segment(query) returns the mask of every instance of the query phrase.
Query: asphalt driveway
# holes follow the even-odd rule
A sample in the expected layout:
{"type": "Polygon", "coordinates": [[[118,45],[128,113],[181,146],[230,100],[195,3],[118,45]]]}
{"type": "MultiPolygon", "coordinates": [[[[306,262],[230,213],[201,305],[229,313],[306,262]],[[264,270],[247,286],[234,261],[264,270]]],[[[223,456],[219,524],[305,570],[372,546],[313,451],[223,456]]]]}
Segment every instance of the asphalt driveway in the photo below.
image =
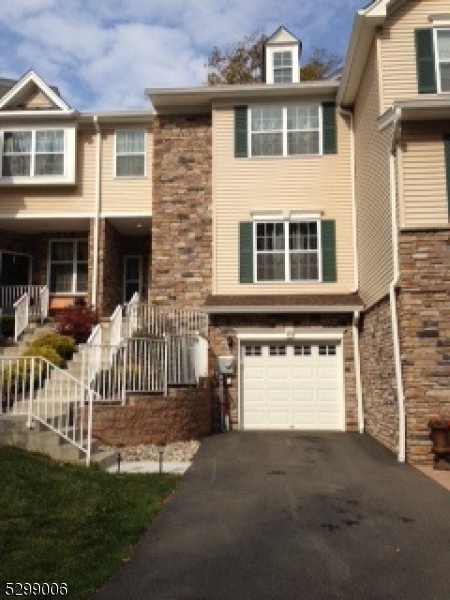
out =
{"type": "Polygon", "coordinates": [[[133,556],[98,595],[98,600],[299,599],[369,599],[448,600],[450,596],[450,493],[408,465],[398,464],[392,455],[368,437],[355,434],[306,434],[297,433],[234,433],[205,439],[192,467],[169,502],[136,548],[133,556]]]}

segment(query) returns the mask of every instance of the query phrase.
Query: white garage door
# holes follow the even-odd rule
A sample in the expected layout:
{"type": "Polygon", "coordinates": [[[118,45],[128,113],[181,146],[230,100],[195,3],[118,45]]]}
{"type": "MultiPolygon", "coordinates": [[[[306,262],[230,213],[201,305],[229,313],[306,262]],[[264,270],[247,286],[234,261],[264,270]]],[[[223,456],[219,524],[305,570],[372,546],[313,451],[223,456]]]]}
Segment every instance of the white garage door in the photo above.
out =
{"type": "Polygon", "coordinates": [[[262,344],[244,342],[242,348],[242,391],[241,404],[244,429],[277,429],[342,430],[344,411],[341,380],[342,367],[341,346],[335,342],[329,343],[278,343],[262,344]]]}

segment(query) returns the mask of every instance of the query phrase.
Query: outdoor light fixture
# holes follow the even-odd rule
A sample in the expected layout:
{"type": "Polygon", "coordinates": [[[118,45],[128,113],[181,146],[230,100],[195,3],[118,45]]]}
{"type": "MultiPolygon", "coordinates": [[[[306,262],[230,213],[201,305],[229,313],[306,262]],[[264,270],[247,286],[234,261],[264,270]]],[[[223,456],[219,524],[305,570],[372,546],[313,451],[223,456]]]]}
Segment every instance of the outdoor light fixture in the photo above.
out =
{"type": "Polygon", "coordinates": [[[159,474],[161,475],[163,471],[163,457],[165,450],[165,444],[161,443],[156,446],[157,451],[159,456],[159,474]]]}

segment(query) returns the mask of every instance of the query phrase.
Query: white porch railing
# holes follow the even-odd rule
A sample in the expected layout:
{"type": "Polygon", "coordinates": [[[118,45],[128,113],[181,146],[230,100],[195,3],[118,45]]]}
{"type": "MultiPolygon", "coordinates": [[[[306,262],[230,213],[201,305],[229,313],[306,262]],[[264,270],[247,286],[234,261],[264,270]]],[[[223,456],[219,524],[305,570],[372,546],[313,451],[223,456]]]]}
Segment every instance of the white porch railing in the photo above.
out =
{"type": "Polygon", "coordinates": [[[92,331],[92,332],[86,343],[79,346],[79,351],[81,352],[82,364],[82,382],[89,387],[95,380],[102,367],[102,329],[100,324],[97,324],[92,331]]]}
{"type": "Polygon", "coordinates": [[[28,293],[25,292],[13,305],[14,313],[15,317],[14,340],[16,342],[21,334],[28,328],[29,322],[29,317],[30,299],[28,293]]]}
{"type": "Polygon", "coordinates": [[[124,337],[132,337],[136,330],[138,326],[137,319],[137,307],[139,304],[139,296],[138,292],[135,292],[131,299],[125,306],[125,319],[126,327],[124,333],[124,337]]]}
{"type": "Polygon", "coordinates": [[[49,292],[47,286],[31,285],[22,285],[18,286],[0,286],[0,306],[4,312],[13,311],[13,307],[16,301],[21,298],[23,294],[28,293],[30,300],[30,308],[29,310],[30,318],[46,319],[48,317],[49,303],[49,292]]]}
{"type": "Polygon", "coordinates": [[[172,308],[168,309],[137,303],[131,304],[128,306],[132,328],[130,331],[130,337],[135,333],[155,336],[170,335],[176,336],[190,334],[197,332],[206,337],[208,335],[209,319],[208,314],[202,311],[193,309],[191,310],[172,308]]]}
{"type": "Polygon", "coordinates": [[[115,310],[110,319],[110,346],[114,347],[118,346],[122,340],[123,318],[123,310],[122,305],[118,305],[115,310]]]}
{"type": "Polygon", "coordinates": [[[86,465],[90,465],[92,433],[92,401],[96,393],[45,359],[38,357],[0,358],[0,397],[1,401],[0,413],[9,413],[27,416],[28,427],[32,426],[33,421],[39,421],[70,443],[78,448],[86,455],[86,465]]]}

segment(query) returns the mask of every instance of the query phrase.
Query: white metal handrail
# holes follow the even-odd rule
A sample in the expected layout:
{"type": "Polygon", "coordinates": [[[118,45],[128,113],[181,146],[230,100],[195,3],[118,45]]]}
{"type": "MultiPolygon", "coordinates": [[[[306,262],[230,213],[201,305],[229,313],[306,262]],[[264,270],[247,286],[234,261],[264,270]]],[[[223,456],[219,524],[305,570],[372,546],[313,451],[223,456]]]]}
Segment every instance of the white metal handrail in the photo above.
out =
{"type": "Polygon", "coordinates": [[[92,331],[86,343],[79,346],[82,359],[82,382],[90,387],[102,367],[102,354],[101,350],[102,346],[102,329],[100,324],[97,324],[92,331]]]}
{"type": "MultiPolygon", "coordinates": [[[[20,285],[18,286],[0,286],[0,306],[4,312],[13,311],[13,307],[15,303],[24,293],[28,293],[30,300],[30,308],[29,310],[31,318],[41,318],[43,310],[42,305],[42,291],[44,287],[48,290],[47,286],[33,285],[20,285]]],[[[47,312],[48,310],[48,299],[47,301],[47,312]]]]}
{"type": "Polygon", "coordinates": [[[48,286],[41,286],[39,293],[39,301],[40,319],[42,324],[48,319],[49,313],[49,290],[48,286]]]}
{"type": "Polygon", "coordinates": [[[0,358],[0,413],[8,413],[27,416],[28,427],[32,426],[33,421],[38,421],[78,448],[86,455],[86,465],[90,465],[92,434],[92,402],[97,393],[42,357],[21,357],[16,358],[0,358]]]}
{"type": "Polygon", "coordinates": [[[155,336],[170,335],[189,335],[197,332],[206,337],[208,334],[209,322],[209,318],[208,314],[200,310],[157,307],[139,303],[135,303],[129,306],[130,316],[130,320],[133,326],[130,332],[130,337],[136,332],[155,336]]]}
{"type": "Polygon", "coordinates": [[[113,348],[117,346],[121,343],[122,339],[123,316],[123,312],[122,305],[118,305],[115,310],[110,319],[110,344],[113,348]]]}
{"type": "Polygon", "coordinates": [[[125,337],[130,337],[134,334],[137,329],[138,325],[137,320],[137,308],[136,308],[139,304],[139,293],[135,292],[132,297],[130,301],[125,305],[125,309],[126,327],[125,337]]]}
{"type": "Polygon", "coordinates": [[[29,296],[26,291],[13,305],[15,322],[14,333],[14,340],[16,343],[19,337],[27,328],[29,324],[29,316],[30,300],[29,296]]]}

